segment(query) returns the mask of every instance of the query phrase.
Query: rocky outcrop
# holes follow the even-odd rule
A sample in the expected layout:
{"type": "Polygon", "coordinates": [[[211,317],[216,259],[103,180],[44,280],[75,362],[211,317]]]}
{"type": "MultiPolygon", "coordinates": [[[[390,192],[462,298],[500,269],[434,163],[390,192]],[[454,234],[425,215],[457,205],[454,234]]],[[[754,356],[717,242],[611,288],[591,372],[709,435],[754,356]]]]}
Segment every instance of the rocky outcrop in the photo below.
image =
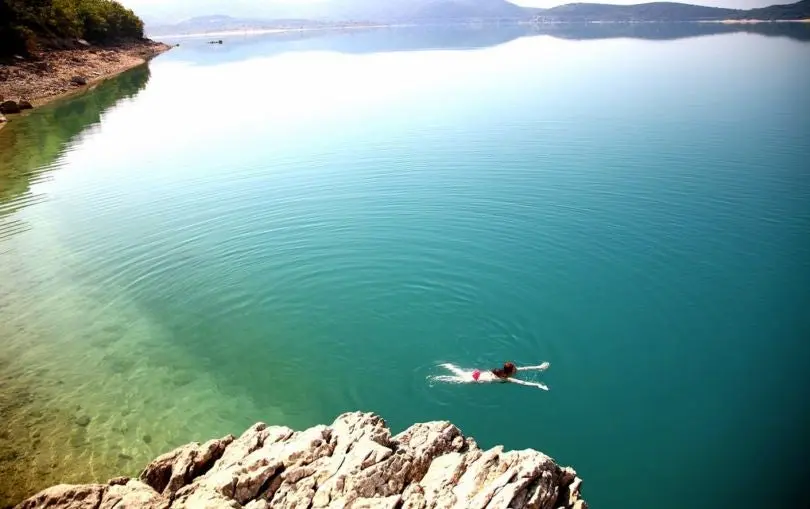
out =
{"type": "Polygon", "coordinates": [[[286,427],[256,424],[238,438],[228,436],[201,444],[188,444],[156,459],[144,469],[139,479],[116,478],[105,485],[57,486],[44,491],[20,504],[18,509],[53,508],[65,509],[128,508],[194,509],[235,508],[256,509],[277,508],[384,509],[479,508],[587,509],[580,495],[581,481],[572,468],[560,468],[550,457],[534,450],[506,451],[499,447],[484,451],[449,422],[430,422],[415,425],[394,437],[381,417],[366,413],[350,413],[339,416],[331,426],[316,426],[300,433],[286,427]]]}
{"type": "Polygon", "coordinates": [[[0,96],[0,123],[4,122],[5,118],[1,116],[4,114],[17,114],[22,112],[22,110],[33,109],[33,105],[29,101],[22,99],[20,101],[16,102],[12,100],[4,101],[0,96]]]}
{"type": "Polygon", "coordinates": [[[15,114],[20,113],[20,108],[17,102],[9,100],[4,102],[0,103],[0,114],[15,114]]]}
{"type": "Polygon", "coordinates": [[[46,490],[16,506],[21,509],[46,508],[81,509],[143,508],[148,509],[165,509],[169,507],[169,501],[162,497],[149,486],[137,480],[123,479],[115,479],[104,485],[97,484],[83,485],[59,485],[46,490]]]}

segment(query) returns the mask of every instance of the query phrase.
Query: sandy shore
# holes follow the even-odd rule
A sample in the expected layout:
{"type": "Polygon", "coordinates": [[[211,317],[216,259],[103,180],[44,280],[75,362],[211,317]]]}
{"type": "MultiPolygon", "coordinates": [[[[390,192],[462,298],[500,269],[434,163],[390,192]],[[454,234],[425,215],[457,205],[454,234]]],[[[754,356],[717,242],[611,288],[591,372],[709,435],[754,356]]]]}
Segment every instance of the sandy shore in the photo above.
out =
{"type": "MultiPolygon", "coordinates": [[[[152,41],[146,41],[110,47],[92,47],[80,49],[45,51],[25,60],[14,59],[11,63],[0,64],[0,103],[4,100],[27,100],[37,107],[56,99],[81,91],[101,81],[108,79],[137,66],[170,49],[168,45],[152,41]],[[73,82],[73,77],[81,77],[86,84],[80,85],[73,82]]],[[[6,115],[7,120],[12,121],[16,115],[6,115]]],[[[6,124],[0,122],[0,129],[6,124]]]]}

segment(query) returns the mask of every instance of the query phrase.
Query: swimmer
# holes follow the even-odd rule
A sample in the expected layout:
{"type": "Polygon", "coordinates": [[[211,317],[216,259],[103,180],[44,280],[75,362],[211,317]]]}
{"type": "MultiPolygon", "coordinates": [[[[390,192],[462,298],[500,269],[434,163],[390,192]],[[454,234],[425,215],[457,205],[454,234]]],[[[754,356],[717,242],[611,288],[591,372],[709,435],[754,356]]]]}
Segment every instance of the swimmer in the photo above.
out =
{"type": "Polygon", "coordinates": [[[521,385],[539,388],[543,390],[549,390],[545,384],[534,382],[530,382],[514,378],[517,373],[523,371],[545,371],[550,365],[547,361],[537,366],[532,366],[518,367],[511,362],[506,362],[502,368],[497,368],[486,371],[475,369],[470,371],[461,369],[452,364],[447,363],[440,365],[450,371],[455,376],[440,376],[434,377],[435,380],[456,383],[513,383],[521,385]]]}

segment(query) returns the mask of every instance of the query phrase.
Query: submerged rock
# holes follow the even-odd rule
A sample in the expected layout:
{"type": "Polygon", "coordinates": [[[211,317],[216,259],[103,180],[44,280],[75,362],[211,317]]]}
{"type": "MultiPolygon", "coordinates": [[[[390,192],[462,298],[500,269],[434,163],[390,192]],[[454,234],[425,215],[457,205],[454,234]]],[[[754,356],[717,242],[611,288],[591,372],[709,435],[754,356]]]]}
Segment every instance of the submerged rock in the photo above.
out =
{"type": "Polygon", "coordinates": [[[331,426],[317,426],[301,432],[285,427],[256,424],[238,438],[228,436],[201,444],[192,443],[157,458],[144,469],[139,480],[117,478],[104,485],[58,486],[45,490],[19,505],[18,509],[123,507],[136,508],[248,508],[252,509],[309,507],[316,508],[393,508],[414,509],[441,508],[482,508],[583,509],[587,507],[580,495],[581,481],[572,468],[560,468],[550,457],[534,450],[506,451],[499,447],[484,451],[450,422],[433,422],[417,424],[394,437],[381,417],[368,413],[350,413],[339,416],[331,426]]]}
{"type": "Polygon", "coordinates": [[[29,101],[21,99],[18,103],[18,106],[20,110],[28,110],[33,109],[33,106],[29,101]]]}
{"type": "Polygon", "coordinates": [[[0,448],[0,462],[12,462],[18,459],[20,455],[19,451],[13,449],[7,448],[0,448]]]}
{"type": "Polygon", "coordinates": [[[17,102],[9,100],[4,102],[0,103],[0,114],[15,114],[20,113],[20,108],[17,102]]]}
{"type": "Polygon", "coordinates": [[[92,419],[88,416],[84,415],[83,416],[79,416],[75,421],[77,425],[81,427],[85,427],[88,426],[92,419]]]}

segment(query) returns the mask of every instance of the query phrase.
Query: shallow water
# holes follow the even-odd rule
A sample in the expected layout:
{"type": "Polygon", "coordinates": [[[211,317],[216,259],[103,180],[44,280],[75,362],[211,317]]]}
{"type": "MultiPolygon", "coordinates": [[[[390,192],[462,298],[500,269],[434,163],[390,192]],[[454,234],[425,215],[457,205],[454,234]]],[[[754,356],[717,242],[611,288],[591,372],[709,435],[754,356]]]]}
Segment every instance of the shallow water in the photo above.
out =
{"type": "Polygon", "coordinates": [[[200,39],[183,39],[180,47],[84,96],[35,111],[0,132],[0,415],[1,505],[56,482],[83,482],[137,472],[149,459],[175,445],[241,431],[256,420],[305,428],[354,409],[379,412],[397,431],[416,421],[448,418],[485,446],[534,447],[579,470],[591,505],[609,507],[760,507],[780,500],[800,506],[810,406],[804,395],[809,365],[810,173],[808,97],[810,46],[799,38],[733,32],[704,37],[643,39],[584,34],[525,37],[522,30],[381,30],[317,36],[234,37],[213,48],[200,39]],[[430,383],[442,362],[485,367],[505,361],[552,366],[538,378],[552,390],[430,383]]]}

